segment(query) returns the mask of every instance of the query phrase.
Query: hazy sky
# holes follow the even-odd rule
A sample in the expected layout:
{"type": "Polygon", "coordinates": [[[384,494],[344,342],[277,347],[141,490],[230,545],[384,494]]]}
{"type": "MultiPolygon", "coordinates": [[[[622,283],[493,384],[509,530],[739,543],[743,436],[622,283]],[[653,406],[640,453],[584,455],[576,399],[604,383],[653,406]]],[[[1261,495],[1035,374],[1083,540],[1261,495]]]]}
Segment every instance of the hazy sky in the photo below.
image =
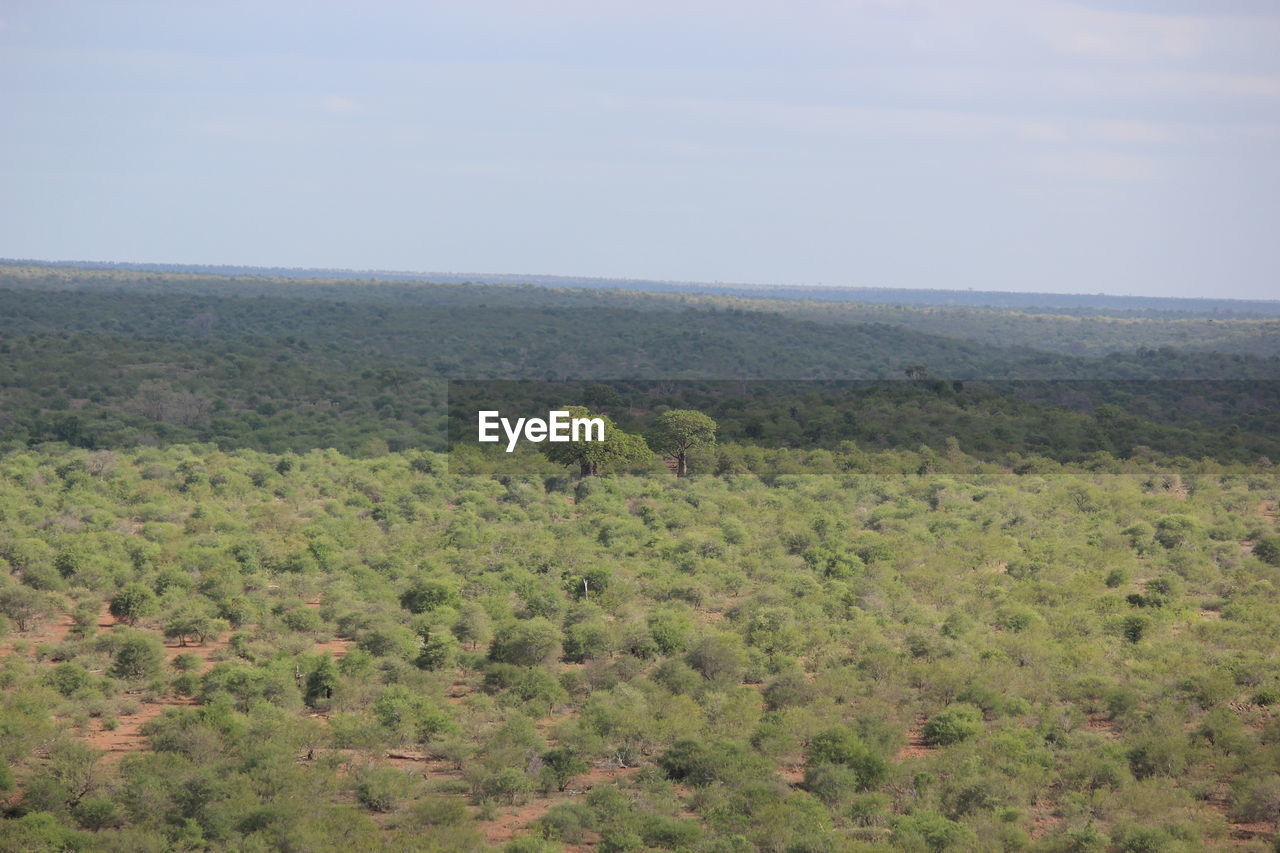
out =
{"type": "Polygon", "coordinates": [[[598,275],[692,280],[1280,298],[1280,0],[789,0],[366,2],[160,2],[0,0],[0,257],[598,275]]]}

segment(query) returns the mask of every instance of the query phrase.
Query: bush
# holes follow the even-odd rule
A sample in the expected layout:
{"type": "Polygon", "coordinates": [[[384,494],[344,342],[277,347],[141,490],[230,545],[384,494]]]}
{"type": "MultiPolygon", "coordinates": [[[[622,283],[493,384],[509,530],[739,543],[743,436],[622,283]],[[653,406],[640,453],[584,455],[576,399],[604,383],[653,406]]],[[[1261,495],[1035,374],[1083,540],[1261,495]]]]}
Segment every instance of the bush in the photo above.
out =
{"type": "Polygon", "coordinates": [[[815,691],[801,672],[787,672],[777,677],[764,689],[763,694],[766,703],[769,709],[774,711],[789,707],[801,706],[811,701],[815,691]]]}
{"type": "Polygon", "coordinates": [[[919,812],[901,817],[894,828],[891,838],[892,843],[911,849],[917,845],[923,845],[924,849],[937,852],[966,849],[977,842],[976,835],[967,827],[933,812],[919,812]]]}
{"type": "Polygon", "coordinates": [[[490,774],[481,781],[480,792],[482,798],[512,805],[522,803],[531,789],[532,784],[527,774],[515,768],[507,767],[490,774]]]}
{"type": "Polygon", "coordinates": [[[588,770],[588,766],[576,752],[566,747],[558,747],[542,754],[541,759],[544,765],[543,770],[548,788],[554,787],[557,791],[564,791],[572,779],[588,770]]]}
{"type": "Polygon", "coordinates": [[[660,684],[673,693],[678,694],[695,694],[703,687],[704,681],[700,674],[682,660],[670,659],[661,663],[654,671],[652,678],[654,682],[660,684]]]}
{"type": "Polygon", "coordinates": [[[45,680],[48,685],[63,695],[68,697],[85,690],[93,683],[93,676],[79,664],[67,661],[59,664],[47,674],[45,680]]]}
{"type": "Polygon", "coordinates": [[[677,850],[691,850],[701,841],[702,829],[696,822],[686,821],[654,815],[647,815],[641,822],[639,834],[644,844],[650,847],[677,850]]]}
{"type": "Polygon", "coordinates": [[[976,735],[982,731],[982,713],[978,708],[971,705],[957,705],[935,715],[927,721],[923,729],[923,738],[926,744],[937,746],[944,746],[958,743],[976,735]]]}
{"type": "Polygon", "coordinates": [[[410,780],[402,771],[389,767],[367,769],[356,784],[356,796],[358,801],[368,809],[375,812],[391,812],[398,802],[409,794],[410,780]]]}
{"type": "Polygon", "coordinates": [[[537,829],[547,840],[569,843],[578,843],[583,839],[585,832],[596,826],[595,817],[591,809],[581,803],[559,803],[551,808],[536,824],[537,829]]]}
{"type": "Polygon", "coordinates": [[[116,642],[113,664],[110,671],[113,676],[126,680],[141,680],[155,677],[162,671],[165,659],[164,647],[155,636],[147,633],[131,631],[116,642]]]}
{"type": "Polygon", "coordinates": [[[736,635],[712,634],[698,640],[688,654],[687,662],[705,678],[710,681],[736,682],[741,680],[742,672],[746,664],[746,655],[740,640],[736,635]]]}
{"type": "Polygon", "coordinates": [[[457,591],[449,584],[438,579],[425,578],[414,581],[400,597],[401,606],[412,613],[422,614],[443,606],[456,607],[460,601],[457,591]]]}
{"type": "Polygon", "coordinates": [[[110,799],[103,797],[85,797],[76,805],[75,814],[77,821],[82,828],[95,831],[115,827],[121,824],[123,820],[115,803],[110,799]]]}
{"type": "Polygon", "coordinates": [[[414,804],[411,813],[412,819],[417,825],[425,827],[448,826],[458,826],[467,824],[472,821],[471,813],[463,803],[457,799],[448,797],[431,797],[414,804]]]}
{"type": "MultiPolygon", "coordinates": [[[[855,791],[865,791],[879,784],[888,774],[888,766],[885,761],[871,751],[853,730],[841,728],[827,730],[815,736],[806,751],[806,763],[811,770],[826,765],[838,765],[849,770],[849,779],[855,791]]],[[[834,780],[836,776],[844,779],[844,774],[815,774],[815,778],[834,780]]],[[[806,788],[810,776],[806,773],[806,788]]]]}
{"type": "Polygon", "coordinates": [[[684,739],[676,742],[659,757],[657,762],[669,779],[697,787],[706,787],[721,778],[721,757],[716,751],[699,741],[684,739]]]}
{"type": "Polygon", "coordinates": [[[1252,554],[1269,565],[1280,567],[1280,536],[1276,535],[1261,538],[1254,546],[1252,554]]]}
{"type": "Polygon", "coordinates": [[[1121,634],[1128,642],[1136,644],[1142,640],[1146,633],[1150,625],[1150,621],[1147,617],[1139,615],[1132,615],[1126,617],[1121,624],[1121,634]]]}
{"type": "Polygon", "coordinates": [[[489,658],[494,661],[529,667],[539,666],[559,657],[561,652],[560,633],[546,618],[536,617],[529,620],[510,624],[501,629],[494,638],[490,647],[489,658]]]}
{"type": "Polygon", "coordinates": [[[139,583],[129,583],[112,597],[109,603],[109,613],[118,620],[130,625],[135,624],[138,620],[155,612],[157,606],[154,593],[147,587],[139,583]]]}

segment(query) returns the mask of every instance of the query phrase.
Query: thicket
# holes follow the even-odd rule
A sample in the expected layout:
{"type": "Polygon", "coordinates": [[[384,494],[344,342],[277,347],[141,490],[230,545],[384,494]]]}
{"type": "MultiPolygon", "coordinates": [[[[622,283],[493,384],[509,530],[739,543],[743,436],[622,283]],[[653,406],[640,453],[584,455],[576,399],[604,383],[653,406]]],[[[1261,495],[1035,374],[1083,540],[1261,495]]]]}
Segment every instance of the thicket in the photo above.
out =
{"type": "Polygon", "coordinates": [[[282,456],[193,445],[100,452],[48,446],[0,458],[0,608],[9,622],[0,672],[6,799],[0,850],[480,849],[491,819],[520,804],[539,804],[516,829],[515,850],[591,842],[608,849],[769,850],[1173,850],[1228,843],[1240,825],[1273,826],[1280,762],[1277,567],[1270,561],[1277,469],[1153,457],[1021,471],[954,453],[778,450],[718,444],[712,452],[754,458],[751,471],[676,478],[663,467],[579,481],[540,456],[505,473],[461,473],[433,454],[404,453],[357,460],[329,450],[282,456]],[[153,699],[170,704],[142,728],[143,748],[105,759],[91,743],[153,699]],[[65,639],[35,641],[71,616],[65,639]],[[120,624],[96,627],[104,606],[120,624]]]}

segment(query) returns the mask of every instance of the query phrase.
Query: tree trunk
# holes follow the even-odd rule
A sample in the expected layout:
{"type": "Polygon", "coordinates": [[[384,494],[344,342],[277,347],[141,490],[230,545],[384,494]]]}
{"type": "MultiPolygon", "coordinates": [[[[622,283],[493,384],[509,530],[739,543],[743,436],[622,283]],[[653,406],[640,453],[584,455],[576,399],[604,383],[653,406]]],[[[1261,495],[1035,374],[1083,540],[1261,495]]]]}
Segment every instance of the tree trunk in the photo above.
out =
{"type": "Polygon", "coordinates": [[[676,456],[677,467],[676,471],[677,477],[685,477],[687,474],[687,454],[682,452],[676,456]]]}

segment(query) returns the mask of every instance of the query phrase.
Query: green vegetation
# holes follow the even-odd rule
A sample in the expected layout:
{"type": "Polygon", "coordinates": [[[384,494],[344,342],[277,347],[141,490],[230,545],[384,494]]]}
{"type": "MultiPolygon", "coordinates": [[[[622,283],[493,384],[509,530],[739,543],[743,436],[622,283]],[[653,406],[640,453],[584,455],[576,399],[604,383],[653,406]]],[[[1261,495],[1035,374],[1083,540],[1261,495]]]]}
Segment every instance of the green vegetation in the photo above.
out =
{"type": "Polygon", "coordinates": [[[292,283],[45,269],[0,294],[9,323],[0,337],[0,392],[0,851],[524,850],[823,851],[1100,851],[1273,849],[1280,787],[1280,468],[1271,359],[1215,354],[1122,353],[1094,360],[950,341],[892,327],[802,321],[799,303],[745,313],[722,297],[587,294],[540,288],[292,283]],[[444,449],[446,377],[579,379],[583,381],[449,386],[449,405],[462,411],[491,393],[517,405],[599,413],[615,425],[613,444],[444,449]],[[1221,382],[1000,383],[1026,369],[1081,377],[1106,367],[1123,376],[1217,376],[1221,382]],[[709,381],[774,372],[812,384],[709,381]],[[851,387],[826,380],[863,375],[895,378],[851,387]]]}

